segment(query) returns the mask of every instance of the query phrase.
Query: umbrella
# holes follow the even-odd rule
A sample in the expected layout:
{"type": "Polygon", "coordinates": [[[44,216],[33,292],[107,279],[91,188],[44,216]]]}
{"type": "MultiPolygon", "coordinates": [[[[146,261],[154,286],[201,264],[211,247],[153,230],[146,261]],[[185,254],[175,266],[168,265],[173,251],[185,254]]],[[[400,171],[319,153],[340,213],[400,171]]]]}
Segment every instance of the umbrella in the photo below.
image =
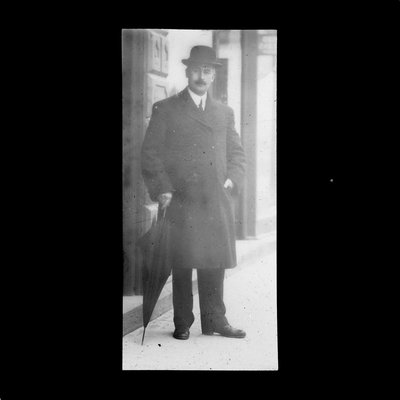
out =
{"type": "Polygon", "coordinates": [[[152,226],[148,232],[138,240],[138,245],[142,252],[144,261],[143,266],[143,324],[144,328],[142,340],[142,346],[146,328],[150,320],[151,316],[161,292],[171,272],[170,227],[168,222],[165,217],[166,207],[161,217],[161,210],[159,211],[157,220],[152,226]]]}

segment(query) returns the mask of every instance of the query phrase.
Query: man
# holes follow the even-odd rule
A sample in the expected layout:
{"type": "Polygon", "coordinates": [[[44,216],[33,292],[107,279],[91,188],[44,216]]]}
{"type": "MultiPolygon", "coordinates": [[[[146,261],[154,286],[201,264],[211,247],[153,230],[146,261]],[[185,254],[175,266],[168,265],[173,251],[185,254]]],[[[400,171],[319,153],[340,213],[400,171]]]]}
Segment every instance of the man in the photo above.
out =
{"type": "Polygon", "coordinates": [[[151,200],[159,202],[160,209],[164,209],[171,226],[173,260],[172,273],[173,277],[174,339],[189,339],[189,329],[194,321],[192,285],[192,268],[197,269],[202,334],[209,335],[216,333],[227,337],[242,338],[246,335],[244,331],[230,326],[225,316],[226,309],[223,300],[224,270],[236,266],[235,232],[233,198],[240,191],[244,177],[245,157],[239,136],[235,130],[233,110],[211,98],[207,92],[215,78],[216,68],[220,65],[212,48],[205,46],[194,46],[188,59],[181,60],[187,67],[188,88],[176,95],[155,103],[142,148],[142,172],[151,200]]]}

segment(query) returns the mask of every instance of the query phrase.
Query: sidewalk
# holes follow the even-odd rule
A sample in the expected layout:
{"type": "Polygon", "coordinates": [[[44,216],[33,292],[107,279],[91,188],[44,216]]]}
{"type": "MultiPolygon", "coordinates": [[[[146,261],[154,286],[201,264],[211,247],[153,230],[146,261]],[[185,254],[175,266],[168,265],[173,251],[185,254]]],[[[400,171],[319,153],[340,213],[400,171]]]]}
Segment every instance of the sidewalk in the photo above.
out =
{"type": "MultiPolygon", "coordinates": [[[[274,249],[276,244],[276,231],[263,235],[265,236],[252,240],[236,240],[236,249],[238,265],[232,269],[227,269],[225,276],[227,277],[238,272],[243,266],[251,263],[274,249]]],[[[142,306],[143,296],[123,296],[123,335],[129,334],[142,326],[142,306]]],[[[151,320],[155,319],[172,309],[172,276],[170,276],[167,281],[160,295],[157,303],[152,315],[151,320]]],[[[193,294],[197,294],[197,276],[195,272],[193,275],[193,294]]]]}
{"type": "Polygon", "coordinates": [[[233,269],[227,271],[224,290],[224,299],[227,310],[227,317],[232,326],[244,329],[247,333],[246,338],[242,339],[225,338],[218,335],[206,336],[201,334],[198,295],[194,295],[194,312],[196,319],[190,330],[191,334],[189,340],[185,341],[177,340],[171,336],[174,329],[172,309],[150,322],[147,328],[143,346],[141,342],[143,331],[142,327],[130,333],[123,337],[123,370],[278,370],[277,351],[276,292],[276,255],[275,246],[264,247],[265,252],[260,252],[260,245],[252,242],[246,246],[256,246],[253,256],[233,269]]]}

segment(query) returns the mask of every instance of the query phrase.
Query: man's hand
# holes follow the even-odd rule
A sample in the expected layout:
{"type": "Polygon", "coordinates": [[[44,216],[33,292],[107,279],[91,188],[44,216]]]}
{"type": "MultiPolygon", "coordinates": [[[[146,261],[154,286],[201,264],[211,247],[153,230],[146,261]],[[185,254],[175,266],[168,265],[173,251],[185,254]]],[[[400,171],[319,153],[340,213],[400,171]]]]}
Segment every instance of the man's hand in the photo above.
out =
{"type": "Polygon", "coordinates": [[[233,189],[234,185],[232,181],[229,179],[227,179],[224,184],[224,188],[229,189],[227,188],[232,189],[233,189]]]}
{"type": "Polygon", "coordinates": [[[172,198],[172,193],[170,192],[166,193],[164,193],[159,195],[158,197],[158,201],[161,208],[161,210],[162,210],[169,206],[170,203],[172,198]]]}

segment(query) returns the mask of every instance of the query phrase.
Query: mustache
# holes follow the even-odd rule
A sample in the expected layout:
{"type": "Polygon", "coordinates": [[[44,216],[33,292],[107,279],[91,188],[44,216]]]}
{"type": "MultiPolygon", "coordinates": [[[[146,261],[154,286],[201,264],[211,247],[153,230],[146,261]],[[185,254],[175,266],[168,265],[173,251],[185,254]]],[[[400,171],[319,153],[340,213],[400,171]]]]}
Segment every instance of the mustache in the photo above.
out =
{"type": "Polygon", "coordinates": [[[206,82],[200,79],[194,82],[197,84],[206,84],[206,82]]]}

